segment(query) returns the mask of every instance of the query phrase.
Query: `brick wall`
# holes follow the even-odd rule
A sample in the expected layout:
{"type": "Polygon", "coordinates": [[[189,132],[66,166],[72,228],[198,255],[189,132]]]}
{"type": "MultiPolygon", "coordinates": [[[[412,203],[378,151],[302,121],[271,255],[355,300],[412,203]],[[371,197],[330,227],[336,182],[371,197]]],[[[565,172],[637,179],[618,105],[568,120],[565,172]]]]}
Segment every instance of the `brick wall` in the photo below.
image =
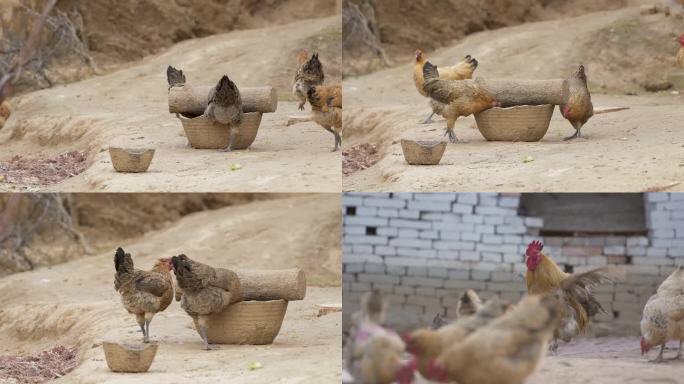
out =
{"type": "MultiPolygon", "coordinates": [[[[514,301],[526,292],[524,281],[524,253],[529,242],[540,238],[543,220],[536,217],[524,217],[517,214],[521,196],[514,194],[472,193],[374,193],[370,194],[350,193],[343,198],[344,219],[343,296],[345,315],[357,310],[360,294],[373,288],[381,288],[390,302],[389,325],[400,328],[429,324],[437,312],[453,318],[456,302],[465,289],[473,288],[485,298],[495,294],[514,301]]],[[[607,329],[619,328],[632,333],[637,332],[642,307],[658,285],[677,265],[684,264],[684,194],[651,193],[644,196],[648,230],[648,236],[544,237],[545,250],[562,267],[575,272],[609,264],[625,265],[629,274],[624,282],[599,288],[595,293],[609,313],[596,320],[607,329]]]]}

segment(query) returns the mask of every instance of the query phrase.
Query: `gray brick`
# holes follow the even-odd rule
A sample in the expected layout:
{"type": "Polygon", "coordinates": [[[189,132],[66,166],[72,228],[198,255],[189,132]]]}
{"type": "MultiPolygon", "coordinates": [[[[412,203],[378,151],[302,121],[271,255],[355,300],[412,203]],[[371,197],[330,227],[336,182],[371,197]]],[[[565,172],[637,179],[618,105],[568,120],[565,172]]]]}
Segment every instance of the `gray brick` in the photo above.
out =
{"type": "MultiPolygon", "coordinates": [[[[671,257],[684,257],[684,248],[672,248],[668,249],[668,256],[671,257]]],[[[677,265],[684,264],[681,260],[677,265]]]]}
{"type": "MultiPolygon", "coordinates": [[[[444,213],[439,212],[421,212],[420,219],[426,221],[442,221],[445,217],[444,213]]],[[[450,215],[448,219],[451,219],[450,215]]]]}
{"type": "Polygon", "coordinates": [[[456,241],[461,239],[462,233],[458,231],[438,231],[440,239],[450,241],[456,241]]]}
{"type": "Polygon", "coordinates": [[[627,238],[626,243],[627,247],[636,246],[647,246],[649,245],[648,238],[646,237],[641,236],[637,237],[631,237],[627,238]]]}
{"type": "Polygon", "coordinates": [[[474,210],[472,205],[470,205],[458,203],[459,204],[453,204],[452,208],[452,212],[460,214],[472,214],[474,210]]]}
{"type": "Polygon", "coordinates": [[[430,297],[426,296],[421,296],[415,295],[417,296],[408,296],[407,298],[406,303],[414,305],[423,306],[437,306],[437,307],[441,306],[440,300],[437,298],[430,297]]]}
{"type": "Polygon", "coordinates": [[[390,219],[390,225],[395,227],[404,228],[429,229],[432,229],[432,224],[429,222],[411,220],[397,219],[390,219]]]}
{"type": "Polygon", "coordinates": [[[670,266],[674,265],[674,259],[666,257],[646,256],[647,257],[633,257],[632,261],[634,265],[653,265],[666,266],[670,266]]]}
{"type": "Polygon", "coordinates": [[[465,250],[467,251],[471,250],[475,250],[475,242],[451,241],[447,241],[439,240],[434,242],[434,248],[438,250],[465,250]]]}
{"type": "Polygon", "coordinates": [[[342,198],[342,205],[345,206],[359,206],[363,205],[363,197],[359,196],[355,196],[351,194],[344,194],[342,198]]]}
{"type": "Polygon", "coordinates": [[[366,292],[371,290],[371,284],[369,283],[352,282],[350,290],[353,292],[366,292]]]}
{"type": "Polygon", "coordinates": [[[344,235],[344,243],[357,244],[366,244],[383,245],[387,245],[388,238],[383,236],[376,236],[354,235],[344,235]]]}
{"type": "Polygon", "coordinates": [[[418,249],[417,257],[426,258],[436,258],[439,252],[433,249],[418,249]]]}
{"type": "Polygon", "coordinates": [[[388,208],[379,208],[377,211],[378,216],[382,217],[393,218],[399,217],[399,213],[398,209],[388,208]]]}
{"type": "Polygon", "coordinates": [[[479,234],[494,234],[495,232],[495,226],[493,225],[476,225],[474,231],[479,234]]]}
{"type": "Polygon", "coordinates": [[[502,207],[513,208],[518,208],[519,204],[519,197],[500,197],[498,205],[502,207]]]}
{"type": "Polygon", "coordinates": [[[465,241],[472,241],[477,242],[481,241],[482,235],[478,233],[470,232],[465,232],[461,233],[461,239],[465,241]]]}
{"type": "Polygon", "coordinates": [[[527,227],[520,225],[497,225],[496,228],[496,233],[499,234],[525,234],[527,231],[527,227]]]}
{"type": "Polygon", "coordinates": [[[380,227],[376,229],[376,231],[377,235],[393,237],[398,235],[399,231],[397,228],[393,227],[380,227]]]}
{"type": "Polygon", "coordinates": [[[455,260],[459,259],[460,255],[460,251],[450,250],[439,250],[437,256],[440,259],[455,260]]]}
{"type": "Polygon", "coordinates": [[[474,269],[472,269],[470,275],[472,280],[488,281],[491,280],[491,273],[493,272],[486,271],[482,271],[474,269]]]}
{"type": "Polygon", "coordinates": [[[408,208],[414,210],[427,211],[446,212],[451,211],[451,202],[433,201],[408,201],[408,208]]]}
{"type": "Polygon", "coordinates": [[[501,253],[489,252],[482,252],[481,257],[482,255],[482,260],[486,262],[501,263],[502,261],[502,255],[501,253]]]}
{"type": "Polygon", "coordinates": [[[649,257],[665,257],[667,254],[667,249],[665,248],[660,248],[649,247],[646,251],[646,256],[649,257]]]}
{"type": "Polygon", "coordinates": [[[489,282],[487,284],[487,289],[492,291],[511,292],[522,292],[526,291],[526,287],[524,283],[519,283],[513,282],[509,283],[489,282]]]}
{"type": "Polygon", "coordinates": [[[503,244],[504,240],[503,236],[497,235],[484,234],[482,237],[482,242],[486,244],[503,244]]]}
{"type": "Polygon", "coordinates": [[[655,230],[652,232],[652,236],[658,238],[666,238],[670,239],[675,237],[675,230],[673,229],[663,229],[659,230],[655,230]]]}
{"type": "Polygon", "coordinates": [[[385,274],[385,268],[384,264],[383,264],[368,263],[364,265],[364,271],[365,273],[374,274],[385,274]]]}
{"type": "Polygon", "coordinates": [[[488,225],[493,225],[504,224],[504,217],[502,216],[484,216],[484,223],[488,225]]]}
{"type": "Polygon", "coordinates": [[[435,288],[429,287],[417,287],[416,290],[416,295],[423,296],[428,296],[432,297],[435,296],[435,288]]]}
{"type": "Polygon", "coordinates": [[[384,218],[365,217],[351,216],[345,216],[344,221],[345,225],[371,226],[380,227],[388,225],[388,219],[384,218]]]}
{"type": "Polygon", "coordinates": [[[453,280],[465,280],[469,279],[470,271],[466,270],[448,270],[448,279],[453,280]]]}
{"type": "Polygon", "coordinates": [[[426,267],[407,267],[407,276],[417,277],[427,277],[428,275],[428,268],[426,267]]]}
{"type": "Polygon", "coordinates": [[[490,245],[481,243],[477,245],[476,249],[481,252],[486,252],[509,253],[518,253],[518,246],[514,245],[508,245],[504,244],[500,245],[490,245]]]}
{"type": "Polygon", "coordinates": [[[457,200],[457,193],[447,193],[441,192],[443,193],[418,193],[414,194],[414,200],[437,201],[444,201],[451,202],[457,200]]]}
{"type": "Polygon", "coordinates": [[[459,259],[465,261],[478,261],[482,258],[480,258],[480,254],[479,252],[471,251],[459,251],[459,259]]]}
{"type": "Polygon", "coordinates": [[[605,246],[603,249],[603,253],[606,255],[623,255],[627,252],[625,246],[621,245],[615,245],[613,246],[605,246]]]}
{"type": "Polygon", "coordinates": [[[423,248],[432,248],[432,240],[419,239],[415,238],[414,239],[408,238],[393,238],[388,241],[390,246],[404,247],[423,248]]]}
{"type": "Polygon", "coordinates": [[[376,216],[377,214],[377,208],[373,207],[357,207],[356,210],[356,216],[376,216]]]}
{"type": "Polygon", "coordinates": [[[395,256],[397,257],[386,257],[385,262],[388,266],[392,265],[393,266],[423,266],[427,265],[426,259],[415,258],[407,257],[401,257],[395,256]]]}
{"type": "Polygon", "coordinates": [[[446,288],[456,289],[463,290],[467,289],[482,290],[486,288],[486,283],[482,281],[478,281],[454,280],[446,280],[444,286],[446,288]]]}
{"type": "Polygon", "coordinates": [[[375,283],[386,284],[397,284],[401,281],[401,277],[397,276],[388,275],[380,274],[372,274],[360,273],[356,276],[359,282],[375,283]]]}
{"type": "Polygon", "coordinates": [[[407,210],[400,209],[398,212],[399,218],[404,219],[419,219],[420,217],[420,211],[412,210],[407,210]]]}
{"type": "Polygon", "coordinates": [[[517,210],[513,209],[493,206],[475,206],[475,214],[490,215],[513,216],[517,215],[517,210]]]}
{"type": "Polygon", "coordinates": [[[514,274],[507,272],[492,272],[491,275],[491,280],[495,282],[506,282],[519,281],[519,279],[514,274]]]}
{"type": "Polygon", "coordinates": [[[484,216],[478,215],[473,215],[467,214],[462,216],[462,220],[464,223],[483,224],[484,222],[484,216]]]}
{"type": "Polygon", "coordinates": [[[444,268],[438,268],[432,267],[428,269],[428,277],[447,278],[448,276],[448,270],[444,268]]]}
{"type": "Polygon", "coordinates": [[[343,229],[345,234],[356,235],[365,235],[366,230],[366,226],[355,226],[345,225],[343,229]]]}
{"type": "Polygon", "coordinates": [[[526,217],[525,220],[525,224],[529,227],[538,228],[542,228],[543,226],[543,219],[538,217],[526,217]]]}
{"type": "Polygon", "coordinates": [[[352,245],[353,253],[373,253],[373,246],[371,245],[357,244],[352,245]]]}
{"type": "Polygon", "coordinates": [[[667,193],[657,192],[646,193],[646,200],[649,202],[661,202],[668,201],[669,197],[667,193]]]}
{"type": "Polygon", "coordinates": [[[386,266],[387,274],[398,276],[402,276],[407,274],[406,273],[407,267],[399,266],[394,266],[388,265],[386,266]]]}
{"type": "Polygon", "coordinates": [[[356,273],[363,272],[364,268],[364,264],[362,263],[349,263],[351,264],[346,264],[344,265],[344,269],[345,273],[356,273]]]}
{"type": "Polygon", "coordinates": [[[646,247],[644,246],[628,246],[626,250],[626,254],[630,256],[645,256],[646,254],[646,247]]]}
{"type": "Polygon", "coordinates": [[[394,292],[395,294],[404,295],[411,295],[415,294],[415,289],[417,288],[400,285],[394,287],[394,292]]]}
{"type": "Polygon", "coordinates": [[[344,254],[344,263],[362,263],[366,262],[379,263],[383,263],[382,257],[376,255],[368,254],[344,254]]]}
{"type": "Polygon", "coordinates": [[[418,257],[418,249],[416,248],[408,248],[398,247],[397,250],[397,256],[414,257],[418,257]]]}
{"type": "Polygon", "coordinates": [[[412,286],[433,287],[437,288],[444,287],[444,280],[442,279],[431,278],[417,277],[411,277],[405,276],[407,277],[402,277],[402,285],[412,286]]]}
{"type": "Polygon", "coordinates": [[[438,231],[428,230],[421,230],[419,234],[419,238],[424,239],[439,239],[440,235],[438,231]]]}
{"type": "Polygon", "coordinates": [[[377,207],[381,207],[386,208],[390,207],[397,208],[404,208],[406,205],[406,200],[401,199],[389,198],[364,198],[364,206],[377,207]]]}
{"type": "Polygon", "coordinates": [[[468,223],[444,222],[433,222],[432,225],[433,229],[445,231],[471,232],[474,230],[475,226],[474,224],[468,223]]]}
{"type": "Polygon", "coordinates": [[[463,204],[476,205],[478,202],[478,197],[476,193],[459,193],[457,197],[457,199],[458,203],[463,204]]]}
{"type": "Polygon", "coordinates": [[[524,261],[524,257],[522,254],[514,253],[504,253],[503,256],[503,262],[506,263],[521,263],[524,261]]]}

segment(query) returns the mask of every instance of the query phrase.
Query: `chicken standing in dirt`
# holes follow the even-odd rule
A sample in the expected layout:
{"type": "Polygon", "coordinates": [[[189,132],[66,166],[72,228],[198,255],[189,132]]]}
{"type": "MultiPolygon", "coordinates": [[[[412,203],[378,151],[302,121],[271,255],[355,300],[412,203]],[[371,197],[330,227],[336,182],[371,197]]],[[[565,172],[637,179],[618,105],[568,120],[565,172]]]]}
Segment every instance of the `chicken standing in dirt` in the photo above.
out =
{"type": "Polygon", "coordinates": [[[618,279],[622,271],[616,268],[606,267],[597,268],[583,273],[569,274],[560,270],[553,260],[542,252],[543,244],[538,241],[534,241],[529,244],[525,254],[527,271],[525,276],[528,293],[533,294],[540,294],[556,292],[561,296],[562,312],[560,325],[554,334],[554,339],[551,349],[554,353],[558,347],[557,338],[567,342],[587,329],[591,317],[605,311],[592,292],[593,288],[602,283],[609,283],[618,279]]]}
{"type": "Polygon", "coordinates": [[[577,138],[581,138],[581,134],[580,130],[593,115],[593,105],[591,101],[591,96],[587,84],[587,79],[584,66],[581,64],[568,80],[568,87],[569,95],[567,103],[559,106],[561,113],[572,125],[576,131],[575,134],[565,138],[564,140],[569,140],[577,138]]]}
{"type": "Polygon", "coordinates": [[[679,50],[677,54],[677,61],[681,69],[684,69],[684,34],[679,37],[679,42],[680,46],[679,50]]]}
{"type": "Polygon", "coordinates": [[[415,368],[415,362],[412,360],[407,360],[402,358],[405,346],[401,339],[395,334],[385,333],[381,333],[373,336],[365,350],[361,362],[361,383],[366,384],[390,384],[394,383],[405,384],[413,383],[415,368]]]}
{"type": "Polygon", "coordinates": [[[210,90],[208,97],[208,104],[204,113],[206,117],[212,121],[224,124],[230,125],[230,140],[227,147],[221,151],[231,151],[235,138],[238,133],[242,119],[242,103],[240,93],[235,83],[230,80],[225,74],[219,81],[217,85],[210,90]]]}
{"type": "Polygon", "coordinates": [[[6,100],[1,103],[0,104],[0,129],[2,129],[6,122],[9,118],[11,111],[9,103],[6,100]]]}
{"type": "Polygon", "coordinates": [[[348,369],[354,377],[360,376],[360,363],[371,336],[375,333],[385,333],[383,326],[385,321],[388,304],[383,296],[382,291],[376,289],[372,291],[364,293],[361,297],[360,304],[360,310],[351,315],[351,325],[344,352],[344,359],[348,369]]]}
{"type": "Polygon", "coordinates": [[[173,269],[177,282],[176,300],[181,302],[181,306],[195,321],[203,341],[205,351],[210,349],[207,336],[207,317],[212,314],[221,312],[230,305],[243,299],[239,280],[235,272],[224,268],[215,268],[192,260],[185,255],[182,254],[171,258],[173,269]]]}
{"type": "Polygon", "coordinates": [[[340,85],[320,86],[316,86],[309,88],[307,95],[309,102],[312,107],[312,117],[315,122],[334,135],[335,141],[333,151],[334,153],[341,146],[343,129],[342,118],[342,90],[340,85]]]}
{"type": "Polygon", "coordinates": [[[430,361],[426,374],[427,379],[439,382],[456,382],[460,384],[520,384],[535,371],[546,351],[547,344],[557,326],[560,315],[557,298],[553,295],[530,295],[523,298],[512,310],[471,334],[462,341],[449,346],[439,357],[430,361]]]}
{"type": "Polygon", "coordinates": [[[315,86],[322,85],[325,77],[322,64],[319,59],[318,53],[314,53],[310,59],[308,56],[308,52],[304,49],[298,56],[298,60],[299,66],[295,74],[293,88],[293,93],[299,101],[299,109],[303,110],[307,100],[307,96],[310,88],[315,86]]]}
{"type": "Polygon", "coordinates": [[[645,306],[640,326],[642,335],[641,342],[641,354],[643,355],[649,352],[652,347],[660,345],[660,351],[657,357],[653,362],[662,362],[666,343],[670,340],[679,340],[679,349],[677,354],[673,359],[680,359],[682,355],[682,345],[684,341],[684,266],[679,266],[659,287],[655,295],[651,296],[645,306]]]}
{"type": "MultiPolygon", "coordinates": [[[[438,67],[437,69],[439,78],[446,80],[456,80],[471,79],[474,72],[478,65],[478,61],[468,54],[462,61],[451,67],[438,67]]],[[[428,97],[424,87],[425,80],[423,73],[423,67],[427,61],[422,51],[419,48],[415,53],[415,60],[413,77],[416,88],[422,96],[428,97]]],[[[423,123],[427,124],[432,122],[432,115],[442,115],[446,105],[431,98],[430,103],[432,112],[423,123]]]]}
{"type": "Polygon", "coordinates": [[[118,248],[115,254],[114,261],[116,273],[114,285],[116,290],[120,293],[124,307],[129,313],[134,314],[143,334],[143,342],[149,342],[149,326],[155,314],[165,310],[170,304],[174,294],[170,260],[166,258],[158,259],[151,271],[144,271],[135,269],[131,255],[124,252],[123,248],[118,248]]]}
{"type": "Polygon", "coordinates": [[[460,342],[478,329],[485,326],[504,314],[510,307],[510,303],[497,297],[493,297],[485,303],[472,315],[463,316],[455,321],[436,330],[424,329],[415,330],[404,336],[404,340],[407,346],[407,351],[417,357],[417,367],[420,373],[426,378],[429,373],[429,366],[430,362],[444,352],[447,348],[460,342]]]}
{"type": "Polygon", "coordinates": [[[441,79],[437,67],[428,62],[423,65],[423,76],[425,80],[424,89],[427,95],[432,99],[445,105],[440,114],[445,117],[447,122],[446,134],[452,143],[459,142],[453,130],[457,119],[461,116],[468,116],[499,105],[490,95],[485,92],[474,82],[458,81],[441,79]],[[459,86],[456,84],[460,82],[464,82],[459,86]]]}

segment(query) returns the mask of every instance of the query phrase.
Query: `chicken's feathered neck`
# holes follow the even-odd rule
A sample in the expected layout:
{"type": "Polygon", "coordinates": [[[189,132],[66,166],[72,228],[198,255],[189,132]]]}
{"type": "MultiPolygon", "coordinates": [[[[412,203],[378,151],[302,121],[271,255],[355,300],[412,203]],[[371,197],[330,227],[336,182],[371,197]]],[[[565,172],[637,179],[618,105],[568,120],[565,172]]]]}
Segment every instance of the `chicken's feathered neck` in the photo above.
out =
{"type": "Polygon", "coordinates": [[[562,281],[567,278],[567,274],[560,269],[550,258],[543,253],[540,253],[540,260],[534,270],[528,269],[526,273],[526,281],[529,293],[537,294],[547,292],[559,286],[562,281]]]}

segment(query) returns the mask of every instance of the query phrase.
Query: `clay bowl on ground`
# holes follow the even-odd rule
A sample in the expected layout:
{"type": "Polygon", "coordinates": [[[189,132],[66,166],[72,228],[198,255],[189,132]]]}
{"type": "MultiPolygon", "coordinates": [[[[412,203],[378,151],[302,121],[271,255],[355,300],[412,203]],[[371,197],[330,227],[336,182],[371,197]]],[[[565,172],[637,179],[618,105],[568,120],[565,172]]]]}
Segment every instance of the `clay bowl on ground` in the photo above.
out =
{"type": "MultiPolygon", "coordinates": [[[[279,332],[284,318],[288,303],[284,300],[273,300],[269,301],[243,301],[231,305],[221,313],[210,316],[207,323],[207,336],[209,343],[220,344],[240,344],[259,345],[272,344],[279,332]]],[[[197,322],[194,326],[197,330],[197,322]]]]}
{"type": "Polygon", "coordinates": [[[109,152],[113,167],[118,172],[137,173],[142,172],[146,172],[150,165],[155,153],[155,149],[142,149],[126,148],[110,147],[109,152]]]}
{"type": "MultiPolygon", "coordinates": [[[[221,149],[227,147],[230,140],[230,136],[231,126],[227,124],[222,124],[211,121],[203,115],[195,117],[189,117],[177,114],[183,126],[187,139],[192,147],[198,149],[221,149]]],[[[239,130],[232,147],[238,150],[247,149],[255,140],[263,113],[257,112],[250,113],[243,113],[242,120],[239,130]]]]}
{"type": "Polygon", "coordinates": [[[439,163],[443,155],[447,145],[447,141],[417,141],[405,139],[401,139],[401,145],[405,160],[412,165],[435,165],[439,163]]]}
{"type": "Polygon", "coordinates": [[[129,343],[103,342],[103,349],[105,353],[105,357],[108,367],[115,372],[122,372],[139,373],[148,371],[154,359],[159,345],[155,343],[129,343]]]}
{"type": "Polygon", "coordinates": [[[533,142],[541,140],[548,130],[551,119],[554,109],[553,105],[527,106],[517,106],[506,108],[491,108],[475,115],[477,126],[482,135],[489,141],[516,141],[533,142]]]}

